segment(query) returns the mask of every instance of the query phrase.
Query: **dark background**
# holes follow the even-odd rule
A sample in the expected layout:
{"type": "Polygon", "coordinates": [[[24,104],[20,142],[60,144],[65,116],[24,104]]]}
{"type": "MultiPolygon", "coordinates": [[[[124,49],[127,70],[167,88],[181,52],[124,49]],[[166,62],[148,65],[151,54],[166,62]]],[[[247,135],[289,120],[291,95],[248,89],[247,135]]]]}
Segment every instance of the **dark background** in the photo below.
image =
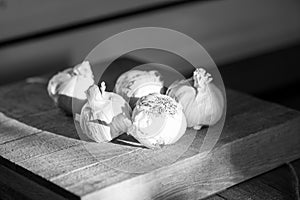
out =
{"type": "MultiPolygon", "coordinates": [[[[300,43],[300,2],[296,0],[267,0],[263,1],[255,0],[229,0],[220,1],[214,0],[206,1],[200,0],[196,1],[138,0],[124,1],[120,0],[100,1],[89,0],[85,1],[40,1],[36,0],[22,1],[13,0],[9,1],[0,0],[0,85],[11,83],[29,77],[49,73],[54,73],[64,68],[75,65],[83,60],[90,50],[103,40],[112,35],[128,29],[146,26],[155,26],[169,28],[183,32],[198,41],[208,52],[217,64],[226,87],[233,88],[256,96],[260,98],[279,103],[300,110],[300,95],[299,91],[300,81],[299,57],[300,43]]],[[[141,54],[138,59],[147,61],[156,60],[153,55],[141,54]]],[[[159,60],[170,63],[175,62],[172,58],[162,56],[159,60]]]]}

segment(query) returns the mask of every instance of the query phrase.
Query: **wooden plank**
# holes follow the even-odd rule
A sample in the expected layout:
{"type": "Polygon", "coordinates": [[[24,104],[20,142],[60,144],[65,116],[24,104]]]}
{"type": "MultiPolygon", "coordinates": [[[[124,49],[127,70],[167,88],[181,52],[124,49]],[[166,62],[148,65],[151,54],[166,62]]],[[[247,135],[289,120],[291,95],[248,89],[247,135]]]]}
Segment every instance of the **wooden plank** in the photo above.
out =
{"type": "Polygon", "coordinates": [[[23,194],[18,191],[13,190],[13,188],[8,187],[7,184],[4,184],[0,182],[0,199],[11,200],[19,199],[26,200],[30,200],[23,195],[23,194]]]}
{"type": "MultiPolygon", "coordinates": [[[[283,165],[275,169],[242,183],[229,188],[222,192],[218,193],[218,195],[226,199],[297,199],[296,193],[295,182],[295,178],[291,172],[287,164],[283,164],[283,165]]],[[[292,162],[291,163],[294,167],[296,171],[300,171],[300,161],[299,159],[292,162]]]]}
{"type": "Polygon", "coordinates": [[[287,200],[291,199],[291,197],[271,187],[256,179],[253,179],[246,182],[233,187],[218,194],[221,196],[226,199],[235,200],[247,199],[256,200],[268,199],[271,200],[287,200]]]}
{"type": "MultiPolygon", "coordinates": [[[[95,143],[86,144],[77,146],[73,146],[67,149],[66,149],[35,158],[25,160],[17,163],[24,167],[45,178],[50,179],[54,177],[58,177],[64,174],[68,174],[73,171],[86,168],[90,166],[96,165],[100,160],[110,159],[111,157],[126,153],[135,150],[135,148],[126,147],[118,145],[108,144],[110,145],[103,145],[95,143]],[[114,151],[109,151],[112,145],[117,147],[112,149],[114,151]]],[[[99,164],[97,167],[108,168],[108,173],[110,173],[110,168],[103,164],[99,164]]]]}
{"type": "MultiPolygon", "coordinates": [[[[288,196],[289,196],[290,199],[297,199],[296,193],[295,182],[296,181],[294,176],[291,170],[286,163],[284,165],[267,173],[263,174],[257,178],[260,180],[260,181],[274,188],[288,196]]],[[[297,160],[290,163],[294,168],[296,171],[298,178],[300,177],[300,160],[297,160]]]]}
{"type": "MultiPolygon", "coordinates": [[[[54,178],[58,180],[61,176],[65,183],[66,178],[64,175],[70,174],[74,171],[82,171],[89,167],[97,166],[97,170],[99,170],[99,166],[106,166],[100,170],[109,169],[113,163],[117,162],[119,158],[126,160],[129,158],[135,159],[132,162],[115,164],[116,167],[121,165],[127,172],[126,165],[132,163],[137,164],[146,161],[150,163],[143,163],[143,166],[156,168],[163,164],[170,158],[172,159],[176,154],[176,150],[184,147],[185,143],[184,139],[189,140],[188,134],[184,137],[176,145],[156,151],[140,148],[127,147],[122,145],[106,144],[72,142],[68,139],[56,138],[52,135],[48,135],[45,139],[39,134],[39,136],[18,140],[1,147],[4,149],[4,157],[9,157],[25,168],[38,174],[45,178],[50,179],[54,178]],[[55,146],[55,150],[53,151],[53,145],[51,140],[46,145],[46,147],[34,147],[37,145],[42,144],[51,137],[53,141],[60,140],[60,145],[55,146]],[[162,164],[160,161],[159,166],[153,166],[153,158],[164,161],[162,164]],[[19,144],[24,144],[28,147],[24,150],[24,147],[16,148],[16,150],[12,151],[13,148],[19,144]],[[16,155],[21,152],[24,151],[21,157],[16,155]],[[34,155],[32,155],[31,151],[35,151],[34,155]],[[71,142],[70,147],[66,144],[71,142]],[[27,145],[28,141],[33,141],[28,144],[27,145]],[[101,162],[101,165],[96,163],[101,162]]],[[[132,170],[133,165],[128,165],[129,166],[132,170]]],[[[89,171],[89,176],[92,174],[89,171]]]]}
{"type": "MultiPolygon", "coordinates": [[[[203,199],[204,200],[224,200],[224,198],[220,196],[214,195],[213,196],[203,199]]],[[[178,200],[179,200],[179,199],[178,198],[178,200]]]]}
{"type": "MultiPolygon", "coordinates": [[[[230,163],[231,160],[227,159],[232,159],[228,153],[229,149],[233,148],[235,141],[232,141],[233,144],[229,143],[224,146],[230,146],[226,148],[223,146],[219,148],[225,148],[226,150],[218,152],[219,153],[223,152],[224,155],[220,156],[221,162],[226,160],[231,165],[227,166],[225,164],[224,169],[221,170],[220,174],[211,174],[215,169],[209,166],[209,164],[203,164],[203,161],[201,162],[203,166],[200,168],[207,168],[211,169],[202,173],[203,174],[209,173],[211,176],[211,178],[216,178],[220,179],[223,175],[225,181],[229,176],[231,180],[227,183],[222,183],[219,187],[223,188],[223,189],[229,185],[234,184],[241,181],[253,176],[255,174],[265,170],[269,169],[277,165],[282,161],[281,159],[292,159],[289,155],[288,157],[280,156],[280,152],[276,153],[277,151],[273,149],[269,151],[274,153],[273,155],[267,155],[271,157],[266,164],[264,158],[266,157],[261,157],[262,160],[256,160],[257,157],[253,156],[243,165],[243,162],[237,162],[243,166],[231,166],[236,163],[230,163]],[[234,169],[231,176],[225,173],[230,167],[237,167],[237,169],[234,169]],[[245,174],[248,173],[248,176],[244,176],[240,177],[240,170],[246,170],[245,174]],[[251,165],[254,168],[252,172],[247,172],[251,165]],[[277,155],[281,158],[279,159],[276,157],[277,155]],[[214,177],[219,176],[221,177],[214,177]],[[227,157],[228,158],[222,158],[227,157]],[[255,164],[255,166],[252,165],[255,164]]],[[[101,181],[105,176],[100,177],[102,175],[97,176],[99,168],[96,164],[92,166],[81,170],[77,170],[73,173],[67,174],[66,176],[62,176],[58,179],[54,180],[57,184],[64,184],[61,186],[65,187],[74,192],[82,192],[79,188],[85,188],[85,192],[91,192],[92,190],[96,190],[102,189],[103,186],[101,181]],[[91,186],[90,188],[86,188],[83,186],[87,184],[91,186]],[[89,174],[93,175],[89,177],[89,174]]],[[[253,137],[257,139],[261,137],[267,141],[260,142],[263,143],[269,143],[267,133],[272,131],[276,131],[276,136],[274,136],[270,139],[275,140],[275,138],[278,143],[279,138],[285,135],[280,135],[280,131],[288,128],[288,126],[296,126],[297,122],[299,122],[299,119],[295,119],[298,120],[291,123],[285,124],[279,124],[279,126],[275,128],[271,128],[271,130],[264,130],[258,133],[252,135],[247,137],[253,137]]],[[[288,150],[294,150],[290,151],[281,152],[283,154],[294,153],[299,155],[299,150],[294,146],[293,148],[288,150]]],[[[208,183],[212,180],[208,180],[207,181],[208,177],[202,177],[200,174],[201,178],[201,184],[205,179],[208,183]]],[[[245,143],[245,139],[248,143],[248,138],[242,138],[240,143],[245,143]]],[[[277,149],[283,151],[285,147],[285,144],[282,144],[282,149],[278,149],[280,146],[277,147],[277,149]]],[[[240,157],[233,157],[236,159],[241,159],[245,157],[239,154],[240,157]]],[[[213,159],[219,158],[219,156],[213,156],[209,159],[213,159]]],[[[299,137],[293,137],[298,143],[299,141],[299,137]]],[[[246,143],[252,148],[249,150],[253,151],[251,144],[246,143]]],[[[152,178],[159,180],[159,177],[156,176],[152,178]]],[[[236,148],[237,154],[240,149],[236,148]]],[[[258,141],[252,141],[254,144],[258,141]]],[[[215,182],[210,184],[212,185],[216,184],[215,182]]],[[[300,128],[291,131],[296,131],[300,128]]],[[[267,144],[260,144],[265,145],[267,144]]]]}
{"type": "MultiPolygon", "coordinates": [[[[173,159],[180,156],[182,154],[177,155],[176,150],[183,148],[186,141],[189,140],[189,137],[184,137],[183,140],[178,141],[178,143],[162,150],[154,151],[146,149],[141,149],[131,148],[121,154],[118,154],[114,156],[108,156],[107,158],[98,156],[103,156],[86,147],[89,152],[93,152],[93,158],[97,157],[97,163],[89,165],[88,167],[77,166],[78,169],[73,170],[59,176],[55,176],[50,180],[65,188],[73,187],[74,191],[79,192],[87,192],[79,188],[83,185],[90,185],[89,190],[98,187],[104,187],[117,182],[126,178],[135,176],[144,171],[140,169],[142,168],[146,171],[166,165],[169,159],[173,159]],[[109,173],[114,172],[114,177],[109,173]],[[107,178],[107,174],[109,174],[109,179],[107,178]],[[154,157],[156,160],[152,161],[154,157]],[[135,173],[131,173],[129,172],[137,172],[135,173]],[[150,169],[147,169],[148,166],[150,169]],[[110,169],[110,171],[106,170],[110,169]]],[[[197,153],[194,146],[187,150],[190,152],[189,156],[194,155],[199,152],[199,148],[197,153]]],[[[64,152],[56,152],[60,155],[64,155],[64,152]]],[[[111,151],[106,151],[105,155],[111,151]]],[[[45,158],[42,159],[47,159],[47,155],[45,158]]],[[[95,149],[94,151],[100,151],[95,149]]],[[[85,187],[85,190],[89,187],[85,187]]]]}
{"type": "MultiPolygon", "coordinates": [[[[56,134],[75,139],[80,139],[75,127],[73,118],[69,116],[66,116],[64,112],[63,112],[59,109],[56,109],[44,112],[41,113],[18,117],[18,120],[21,122],[45,131],[51,132],[56,134]]],[[[50,99],[47,100],[50,101],[50,99]]]]}
{"type": "MultiPolygon", "coordinates": [[[[10,160],[3,161],[4,166],[14,162],[26,170],[25,175],[29,173],[36,174],[34,183],[32,187],[47,187],[52,184],[82,199],[106,198],[111,199],[134,199],[143,195],[151,199],[172,199],[190,197],[205,197],[278,166],[284,162],[290,161],[300,157],[300,150],[298,146],[300,139],[299,133],[300,116],[299,112],[274,104],[256,99],[246,95],[229,90],[227,91],[228,111],[224,129],[220,139],[214,151],[205,158],[198,155],[199,147],[203,140],[203,134],[199,133],[187,151],[174,164],[158,168],[148,173],[127,173],[125,168],[139,167],[139,162],[149,166],[176,156],[176,149],[180,149],[190,137],[186,134],[182,141],[173,146],[164,149],[165,153],[155,152],[145,149],[109,143],[101,144],[79,141],[72,118],[66,117],[62,112],[55,108],[47,95],[45,85],[21,82],[17,84],[0,88],[0,101],[1,109],[6,115],[0,114],[0,126],[3,130],[0,136],[2,143],[0,147],[0,155],[10,160]],[[18,120],[9,119],[13,117],[18,120]],[[119,169],[124,166],[124,170],[119,169]]],[[[16,178],[22,182],[22,178],[18,174],[16,178]]]]}
{"type": "MultiPolygon", "coordinates": [[[[62,171],[67,171],[67,173],[69,173],[70,177],[79,177],[75,175],[77,174],[70,173],[68,170],[74,169],[81,168],[83,167],[83,170],[79,170],[78,173],[81,174],[80,178],[81,177],[82,179],[82,174],[80,173],[84,173],[81,171],[85,171],[85,166],[84,168],[82,164],[80,161],[79,164],[76,166],[71,166],[74,168],[70,168],[70,166],[68,166],[68,163],[64,165],[63,166],[62,171]]],[[[70,155],[68,152],[70,152],[68,149],[66,153],[65,151],[60,151],[51,156],[52,160],[53,160],[62,155],[70,155]]],[[[52,162],[48,162],[51,164],[49,165],[45,165],[45,169],[48,168],[52,169],[53,168],[58,167],[56,166],[51,165],[52,162]]],[[[68,177],[60,176],[60,180],[68,180],[68,177]]],[[[38,160],[46,160],[44,159],[48,157],[48,154],[47,156],[38,158],[38,160]]],[[[66,157],[63,156],[62,158],[57,161],[62,161],[66,160],[66,157]]],[[[95,170],[99,172],[99,166],[97,165],[95,165],[95,170]]],[[[49,178],[54,174],[46,175],[42,175],[49,178]]],[[[91,164],[92,164],[96,161],[92,158],[90,158],[91,160],[91,164]]],[[[92,174],[92,171],[88,171],[88,175],[92,174]]],[[[78,179],[73,179],[77,183],[78,185],[78,179]]],[[[39,170],[39,167],[31,167],[39,170]]],[[[259,124],[252,124],[252,126],[256,126],[259,124]]],[[[244,105],[243,104],[239,104],[241,105],[241,107],[242,109],[244,105]]],[[[86,177],[82,180],[87,180],[88,177],[86,177]]],[[[255,112],[253,112],[254,114],[259,111],[259,109],[255,112]]],[[[235,112],[235,109],[232,109],[233,113],[235,112]]],[[[79,151],[80,152],[82,152],[82,147],[79,151]]],[[[35,159],[33,163],[37,163],[35,159]]],[[[40,169],[40,171],[45,171],[42,169],[40,169]]],[[[36,165],[42,166],[44,166],[39,164],[36,165]]],[[[252,100],[255,102],[258,100],[252,100]]],[[[71,152],[73,152],[74,152],[72,148],[71,152]]],[[[82,157],[82,155],[79,154],[80,157],[82,157]]],[[[97,175],[95,179],[98,179],[97,175]]],[[[87,154],[83,154],[83,157],[85,155],[87,154]]],[[[91,167],[93,170],[93,165],[91,167]]],[[[86,184],[86,182],[82,183],[85,184],[86,184]]],[[[230,113],[229,111],[229,115],[230,117],[230,113]]],[[[70,181],[68,184],[70,185],[70,181]]],[[[251,102],[250,105],[252,106],[251,102]]],[[[256,115],[253,116],[257,117],[256,115]]],[[[76,147],[73,148],[77,148],[77,145],[76,147]]],[[[277,106],[274,107],[277,108],[277,106]]],[[[271,109],[270,109],[271,111],[273,110],[271,109]]],[[[77,152],[79,152],[78,151],[74,151],[77,152]]],[[[89,154],[86,152],[85,152],[85,153],[89,154]]],[[[257,107],[260,108],[262,107],[257,107]]],[[[57,174],[60,175],[62,174],[57,174]]],[[[67,182],[69,181],[64,181],[67,182]]]]}
{"type": "Polygon", "coordinates": [[[280,165],[283,161],[289,161],[299,157],[299,149],[297,145],[299,142],[299,127],[297,127],[299,123],[299,118],[291,122],[282,124],[278,126],[249,136],[243,139],[237,140],[214,150],[209,156],[203,159],[196,159],[197,155],[181,162],[177,162],[175,166],[165,167],[154,172],[136,177],[86,195],[84,199],[104,198],[116,199],[122,195],[128,195],[132,193],[132,197],[137,194],[133,191],[139,191],[139,194],[149,196],[154,198],[171,198],[179,193],[189,193],[194,194],[188,189],[195,185],[198,197],[204,197],[214,192],[221,190],[280,165]],[[113,191],[120,191],[120,193],[116,193],[112,196],[113,191]],[[289,138],[284,141],[285,136],[289,138]],[[264,147],[264,151],[260,150],[264,147]]]}
{"type": "Polygon", "coordinates": [[[6,87],[1,87],[0,92],[0,111],[9,117],[16,119],[21,116],[24,116],[37,113],[44,112],[55,109],[54,103],[50,101],[49,97],[48,97],[46,88],[46,84],[31,84],[24,82],[26,81],[22,81],[15,84],[9,85],[6,87]]]}
{"type": "MultiPolygon", "coordinates": [[[[102,145],[94,143],[78,144],[74,139],[55,135],[55,132],[65,130],[65,127],[74,126],[73,121],[63,115],[56,109],[49,111],[45,108],[35,104],[31,105],[36,114],[29,110],[23,109],[22,106],[26,106],[27,101],[20,101],[19,108],[14,108],[15,98],[9,98],[10,102],[5,108],[9,110],[14,109],[13,113],[18,113],[19,120],[38,127],[42,130],[49,128],[58,128],[54,133],[41,133],[10,141],[1,146],[3,156],[16,162],[23,167],[79,196],[89,199],[95,196],[105,197],[116,189],[124,192],[136,190],[155,198],[173,198],[188,195],[194,195],[198,197],[204,197],[232,185],[277,166],[285,160],[295,159],[299,154],[299,150],[295,146],[299,141],[299,137],[296,133],[299,129],[299,113],[283,107],[258,100],[229,90],[228,94],[228,115],[223,134],[216,149],[211,155],[204,159],[196,155],[197,147],[203,138],[199,135],[182,160],[170,166],[164,167],[148,174],[131,174],[114,169],[109,166],[112,157],[121,156],[123,160],[132,159],[141,160],[140,154],[134,152],[133,148],[119,145],[107,145],[104,149],[102,145]],[[259,147],[264,147],[263,154],[258,151],[259,147]],[[187,189],[195,185],[201,188],[193,189],[187,189]],[[95,152],[98,157],[91,155],[91,150],[95,152]],[[21,116],[20,108],[26,116],[21,116]],[[273,148],[272,143],[278,144],[273,148]],[[116,146],[120,149],[115,152],[116,146]],[[45,141],[50,141],[45,146],[45,141]],[[123,155],[127,152],[133,153],[123,155]],[[291,145],[286,148],[286,144],[291,145]],[[196,175],[191,178],[191,174],[196,175]],[[246,156],[247,160],[243,160],[246,156]]],[[[38,97],[43,105],[50,105],[50,100],[45,93],[40,93],[41,97],[38,97]]],[[[30,86],[37,94],[46,88],[34,84],[30,86]]],[[[18,127],[26,126],[20,122],[14,121],[18,127]]],[[[125,195],[121,192],[114,195],[125,195]]],[[[72,137],[63,133],[61,135],[72,137]]],[[[26,95],[30,95],[30,89],[26,95]]],[[[3,95],[4,101],[7,96],[3,95]]]]}
{"type": "Polygon", "coordinates": [[[232,90],[227,90],[227,108],[226,119],[222,135],[217,145],[221,145],[229,143],[238,139],[243,138],[247,136],[252,133],[256,133],[267,129],[273,127],[286,121],[291,120],[299,116],[298,112],[288,108],[272,103],[260,100],[244,94],[239,93],[235,94],[232,90]]]}
{"type": "Polygon", "coordinates": [[[41,132],[37,134],[32,134],[26,137],[20,138],[16,140],[0,145],[1,156],[15,163],[35,157],[41,156],[47,154],[74,146],[78,145],[82,145],[83,141],[68,138],[61,136],[48,132],[41,132]]]}
{"type": "Polygon", "coordinates": [[[60,200],[71,199],[80,199],[72,194],[62,189],[51,183],[44,180],[32,173],[18,166],[8,162],[8,161],[1,157],[0,158],[0,178],[1,176],[0,183],[0,187],[1,185],[0,191],[8,192],[3,194],[0,193],[0,197],[4,197],[4,199],[25,199],[23,200],[32,199],[43,199],[47,200],[54,199],[60,200]]]}
{"type": "Polygon", "coordinates": [[[0,120],[5,120],[6,118],[1,117],[3,115],[12,118],[17,119],[21,123],[27,124],[29,126],[46,131],[53,132],[57,134],[73,138],[80,139],[76,132],[72,118],[66,116],[64,112],[59,109],[57,109],[52,101],[49,97],[46,88],[46,84],[33,83],[29,83],[22,81],[16,84],[10,85],[0,88],[0,103],[1,105],[0,110],[1,112],[0,120]]]}
{"type": "Polygon", "coordinates": [[[25,137],[42,131],[38,129],[27,125],[17,121],[17,120],[10,119],[10,120],[0,123],[0,144],[6,143],[10,141],[25,137]]]}
{"type": "MultiPolygon", "coordinates": [[[[33,125],[32,122],[36,123],[34,125],[40,124],[43,125],[47,125],[49,122],[55,125],[56,124],[65,124],[62,119],[60,113],[57,114],[56,112],[50,112],[50,115],[48,114],[49,112],[46,114],[48,115],[33,115],[34,117],[36,116],[38,117],[34,120],[30,115],[25,118],[29,124],[33,125]],[[54,114],[50,121],[48,117],[52,114],[52,113],[56,113],[54,114]]],[[[17,146],[23,142],[28,143],[27,141],[33,139],[31,138],[25,138],[28,140],[15,141],[17,142],[8,144],[8,147],[12,147],[17,146]]],[[[35,143],[39,144],[44,142],[44,141],[40,135],[34,139],[41,140],[28,144],[32,144],[30,146],[35,143]]],[[[60,155],[63,154],[69,155],[69,154],[63,151],[64,152],[59,152],[50,157],[55,159],[60,156],[56,155],[58,154],[60,155]]],[[[188,152],[189,156],[195,155],[197,153],[197,149],[195,150],[194,151],[192,147],[188,152]]],[[[32,152],[30,151],[26,151],[24,152],[25,154],[21,156],[24,158],[30,158],[33,156],[30,154],[25,152],[32,152]]],[[[67,130],[64,128],[68,126],[65,125],[61,126],[57,126],[58,130],[67,130]]],[[[15,154],[9,155],[11,157],[16,156],[16,161],[18,161],[18,156],[16,155],[20,152],[16,151],[15,150],[15,154]]],[[[49,165],[51,166],[45,165],[45,169],[49,168],[51,169],[56,167],[54,166],[49,165]]],[[[201,138],[199,141],[196,140],[195,139],[197,146],[203,137],[199,137],[201,138]]],[[[51,175],[43,174],[44,177],[51,177],[51,175]]],[[[41,160],[47,159],[47,157],[40,157],[41,160]]],[[[62,162],[66,160],[66,159],[63,155],[62,160],[62,162]]],[[[92,157],[91,159],[91,164],[95,161],[92,157]]],[[[76,167],[82,167],[81,163],[76,167]]],[[[31,162],[35,163],[39,163],[37,162],[31,160],[31,162]]],[[[41,153],[40,151],[34,153],[37,153],[35,154],[41,153]]],[[[68,171],[63,168],[62,169],[64,171],[68,171]]],[[[42,170],[40,171],[48,171],[46,170],[40,169],[42,170]]],[[[135,159],[137,157],[131,156],[135,159]]],[[[79,179],[75,181],[78,183],[79,179]]],[[[82,151],[82,147],[79,147],[82,151]]],[[[35,149],[33,148],[29,148],[33,150],[35,149]]],[[[51,154],[51,151],[47,152],[51,154]]],[[[70,170],[72,168],[66,168],[70,170]]],[[[66,180],[66,177],[62,178],[66,180]]],[[[38,169],[34,167],[31,168],[34,168],[38,170],[38,169]]],[[[199,136],[201,136],[202,135],[200,133],[199,136]]],[[[42,128],[44,127],[40,127],[38,128],[42,128]]],[[[76,148],[78,147],[74,147],[74,148],[78,149],[76,148]]],[[[70,126],[74,124],[68,123],[72,124],[70,126]]],[[[138,155],[140,154],[135,154],[138,155]]],[[[70,166],[65,166],[68,167],[70,166]]],[[[91,173],[90,171],[89,174],[91,173]]],[[[71,175],[74,176],[76,175],[71,175]]]]}

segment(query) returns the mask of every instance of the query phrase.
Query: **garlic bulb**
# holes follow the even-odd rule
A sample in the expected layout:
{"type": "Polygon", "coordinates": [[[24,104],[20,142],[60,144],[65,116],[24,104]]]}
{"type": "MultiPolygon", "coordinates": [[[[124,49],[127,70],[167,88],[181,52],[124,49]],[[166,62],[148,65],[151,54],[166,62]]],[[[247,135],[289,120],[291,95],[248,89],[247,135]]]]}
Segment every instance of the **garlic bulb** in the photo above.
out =
{"type": "Polygon", "coordinates": [[[85,61],[77,65],[73,68],[69,68],[53,76],[49,81],[47,89],[49,95],[58,107],[62,108],[67,114],[80,113],[81,109],[83,105],[86,101],[86,96],[85,92],[90,86],[94,84],[93,74],[90,65],[88,61],[85,61]],[[72,101],[73,103],[75,111],[72,109],[72,101]]]}
{"type": "Polygon", "coordinates": [[[170,97],[166,95],[156,93],[152,93],[139,99],[133,112],[132,119],[132,126],[129,128],[128,133],[137,139],[141,143],[145,146],[151,148],[160,148],[165,145],[172,144],[179,140],[185,132],[186,128],[186,120],[184,115],[180,104],[170,97]]]}
{"type": "Polygon", "coordinates": [[[85,134],[91,139],[97,142],[105,142],[110,141],[116,137],[127,131],[128,127],[131,126],[131,118],[130,120],[131,113],[131,109],[127,102],[120,96],[112,92],[105,92],[106,87],[104,81],[101,84],[101,93],[97,85],[92,85],[87,91],[87,103],[83,106],[80,117],[80,126],[84,134],[85,134]]]}
{"type": "Polygon", "coordinates": [[[161,76],[159,72],[154,70],[150,71],[135,70],[131,70],[122,74],[118,79],[115,86],[115,92],[120,95],[128,102],[130,102],[131,105],[136,103],[137,99],[141,97],[147,95],[151,93],[160,93],[160,92],[163,87],[163,81],[161,80],[161,76]]]}
{"type": "Polygon", "coordinates": [[[200,129],[204,125],[213,125],[217,123],[220,119],[222,115],[223,111],[224,104],[224,100],[223,96],[221,92],[211,81],[213,80],[210,74],[206,72],[203,68],[197,68],[193,74],[193,79],[190,79],[181,81],[177,81],[172,84],[167,91],[167,95],[171,96],[181,103],[184,112],[187,120],[187,126],[192,127],[196,130],[200,129]],[[190,80],[192,80],[194,84],[193,86],[189,85],[190,80]]]}

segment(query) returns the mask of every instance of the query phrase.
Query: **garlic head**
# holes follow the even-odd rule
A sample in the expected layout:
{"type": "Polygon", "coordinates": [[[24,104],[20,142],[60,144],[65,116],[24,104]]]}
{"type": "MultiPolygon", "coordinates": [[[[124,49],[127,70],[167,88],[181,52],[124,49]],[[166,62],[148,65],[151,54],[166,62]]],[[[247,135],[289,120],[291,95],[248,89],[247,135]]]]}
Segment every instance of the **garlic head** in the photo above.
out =
{"type": "Polygon", "coordinates": [[[73,72],[75,75],[79,75],[84,77],[93,78],[93,73],[91,69],[90,63],[87,61],[83,61],[82,63],[77,65],[73,68],[73,72]]]}
{"type": "Polygon", "coordinates": [[[134,99],[134,104],[137,100],[137,99],[143,96],[147,95],[151,93],[160,93],[160,92],[163,87],[163,81],[161,80],[161,76],[159,72],[155,70],[149,71],[135,70],[131,70],[122,74],[117,80],[115,87],[115,92],[123,97],[128,102],[132,99],[134,99]]]}
{"type": "Polygon", "coordinates": [[[68,80],[72,78],[71,74],[72,72],[72,68],[69,68],[65,70],[54,75],[49,81],[47,86],[47,90],[50,97],[55,103],[57,103],[58,93],[61,89],[66,87],[65,85],[67,81],[68,80]]]}
{"type": "Polygon", "coordinates": [[[50,79],[47,87],[48,93],[57,106],[61,108],[68,114],[76,113],[80,113],[81,109],[87,98],[85,92],[90,86],[94,84],[93,74],[90,65],[88,61],[85,61],[77,65],[73,68],[69,68],[55,75],[50,79]],[[72,101],[74,106],[74,111],[72,108],[72,101]]]}
{"type": "Polygon", "coordinates": [[[105,92],[106,87],[104,81],[101,84],[101,93],[97,85],[93,85],[86,91],[88,101],[83,107],[80,116],[80,126],[84,134],[85,134],[91,139],[97,142],[106,142],[110,141],[116,137],[127,131],[129,126],[131,126],[131,109],[127,102],[120,96],[112,92],[105,92]]]}
{"type": "Polygon", "coordinates": [[[210,74],[206,72],[203,68],[197,68],[193,74],[193,78],[187,80],[177,81],[172,84],[167,91],[167,95],[177,100],[182,105],[187,121],[187,126],[192,127],[197,130],[201,128],[204,125],[213,125],[217,123],[221,118],[223,112],[224,104],[224,98],[219,88],[215,86],[212,82],[212,78],[210,74]],[[193,87],[188,83],[191,81],[193,82],[193,87]]]}
{"type": "Polygon", "coordinates": [[[136,139],[145,146],[149,148],[160,148],[165,145],[172,144],[179,140],[185,132],[186,128],[186,120],[184,115],[180,104],[170,97],[166,95],[155,93],[153,93],[146,96],[141,97],[138,101],[133,111],[132,118],[132,126],[128,129],[128,134],[132,135],[136,139]]]}

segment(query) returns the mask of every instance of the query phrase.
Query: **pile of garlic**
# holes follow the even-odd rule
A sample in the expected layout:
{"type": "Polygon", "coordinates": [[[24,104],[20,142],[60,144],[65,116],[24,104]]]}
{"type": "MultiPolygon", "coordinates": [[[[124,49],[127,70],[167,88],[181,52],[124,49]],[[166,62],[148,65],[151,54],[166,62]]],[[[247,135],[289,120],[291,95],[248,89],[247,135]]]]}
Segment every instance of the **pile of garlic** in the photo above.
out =
{"type": "MultiPolygon", "coordinates": [[[[176,81],[168,88],[166,94],[162,94],[163,84],[162,77],[158,71],[154,70],[150,71],[134,70],[127,71],[120,76],[116,82],[114,92],[107,92],[105,83],[101,82],[100,87],[94,84],[93,77],[88,62],[84,62],[73,69],[66,70],[56,75],[49,81],[48,90],[50,96],[58,106],[66,110],[58,100],[60,96],[65,95],[70,96],[74,99],[80,99],[84,101],[79,108],[80,117],[79,118],[81,128],[84,134],[91,139],[97,142],[108,142],[124,133],[131,135],[143,145],[149,148],[160,148],[165,145],[173,144],[181,138],[188,127],[198,130],[205,125],[211,126],[215,124],[220,120],[223,113],[224,103],[224,98],[219,88],[213,84],[211,75],[202,68],[198,68],[195,70],[192,78],[186,80],[176,81]],[[65,92],[74,90],[72,83],[76,79],[80,91],[76,92],[77,96],[72,96],[73,92],[65,92]],[[77,73],[78,68],[84,68],[84,73],[77,73]]],[[[67,112],[74,112],[72,109],[68,108],[67,112]]]]}

